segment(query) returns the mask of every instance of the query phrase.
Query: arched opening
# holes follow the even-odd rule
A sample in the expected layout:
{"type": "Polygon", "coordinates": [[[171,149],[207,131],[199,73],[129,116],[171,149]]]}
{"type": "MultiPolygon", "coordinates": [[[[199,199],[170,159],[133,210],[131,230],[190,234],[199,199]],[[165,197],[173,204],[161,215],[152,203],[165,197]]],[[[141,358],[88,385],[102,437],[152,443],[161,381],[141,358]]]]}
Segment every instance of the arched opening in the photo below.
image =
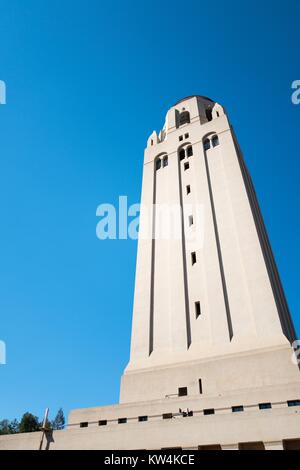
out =
{"type": "Polygon", "coordinates": [[[219,145],[219,139],[217,135],[214,135],[211,140],[213,148],[214,147],[215,147],[219,145]]]}
{"type": "Polygon", "coordinates": [[[206,151],[210,149],[210,140],[207,138],[206,138],[203,143],[204,150],[206,151]]]}
{"type": "Polygon", "coordinates": [[[184,160],[185,156],[185,150],[186,149],[182,148],[179,153],[179,157],[180,161],[184,160]]]}
{"type": "Polygon", "coordinates": [[[185,110],[186,111],[182,111],[179,116],[179,126],[184,125],[182,124],[190,123],[190,114],[189,112],[185,110]]]}

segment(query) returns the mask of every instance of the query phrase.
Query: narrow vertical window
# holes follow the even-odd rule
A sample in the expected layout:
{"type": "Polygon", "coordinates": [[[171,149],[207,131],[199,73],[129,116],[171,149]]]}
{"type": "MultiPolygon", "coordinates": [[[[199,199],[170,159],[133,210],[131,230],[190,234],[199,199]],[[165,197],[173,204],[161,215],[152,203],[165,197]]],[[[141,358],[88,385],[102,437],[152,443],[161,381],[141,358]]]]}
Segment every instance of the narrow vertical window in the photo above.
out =
{"type": "Polygon", "coordinates": [[[211,108],[207,108],[206,111],[206,117],[208,121],[211,121],[212,119],[212,110],[211,108]]]}
{"type": "Polygon", "coordinates": [[[186,192],[187,196],[189,193],[190,195],[191,189],[190,185],[187,185],[186,188],[186,192]]]}
{"type": "Polygon", "coordinates": [[[199,393],[202,394],[203,393],[202,386],[202,379],[199,379],[199,393]]]}
{"type": "Polygon", "coordinates": [[[179,153],[180,162],[181,161],[185,158],[185,150],[183,149],[181,149],[179,153]]]}
{"type": "Polygon", "coordinates": [[[187,149],[186,154],[187,152],[187,157],[191,157],[193,154],[193,150],[192,146],[189,146],[187,149]]]}
{"type": "Polygon", "coordinates": [[[210,149],[210,141],[208,138],[204,140],[203,145],[205,151],[208,151],[206,150],[210,149]]]}
{"type": "Polygon", "coordinates": [[[163,167],[169,166],[168,165],[168,156],[165,156],[163,159],[163,167]]]}
{"type": "Polygon", "coordinates": [[[212,146],[215,147],[219,145],[219,139],[217,135],[214,135],[212,138],[212,146]]]}
{"type": "Polygon", "coordinates": [[[185,171],[189,169],[189,163],[187,162],[185,163],[184,164],[184,169],[185,171]]]}
{"type": "Polygon", "coordinates": [[[191,255],[191,262],[193,266],[196,262],[196,252],[192,252],[191,255]]]}
{"type": "Polygon", "coordinates": [[[181,134],[179,137],[179,141],[182,141],[183,140],[183,136],[181,134]]]}
{"type": "Polygon", "coordinates": [[[161,159],[157,159],[155,165],[156,170],[159,170],[161,167],[161,159]]]}
{"type": "Polygon", "coordinates": [[[193,215],[190,215],[188,219],[189,221],[189,226],[192,226],[193,224],[193,215]]]}
{"type": "Polygon", "coordinates": [[[195,310],[196,320],[201,314],[201,308],[200,301],[196,301],[198,302],[195,302],[195,310]]]}

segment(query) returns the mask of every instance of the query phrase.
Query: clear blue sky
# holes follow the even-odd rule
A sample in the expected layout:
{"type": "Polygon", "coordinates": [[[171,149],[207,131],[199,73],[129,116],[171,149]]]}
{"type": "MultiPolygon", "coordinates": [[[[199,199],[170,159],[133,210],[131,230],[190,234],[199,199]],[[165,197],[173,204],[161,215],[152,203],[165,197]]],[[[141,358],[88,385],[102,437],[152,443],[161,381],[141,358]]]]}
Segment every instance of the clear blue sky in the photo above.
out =
{"type": "Polygon", "coordinates": [[[291,81],[300,79],[299,60],[299,23],[300,5],[298,1],[132,1],[101,2],[97,0],[0,0],[0,42],[1,46],[0,79],[7,83],[7,104],[0,107],[0,198],[1,210],[0,281],[0,338],[7,343],[7,366],[0,366],[0,419],[19,417],[28,410],[40,416],[48,405],[52,416],[61,405],[67,414],[70,408],[116,403],[118,399],[120,376],[128,360],[135,270],[136,241],[99,241],[96,237],[96,207],[103,202],[116,202],[119,195],[128,195],[130,203],[139,202],[144,145],[152,129],[161,129],[167,109],[178,99],[191,94],[202,94],[218,101],[226,107],[252,174],[294,320],[300,332],[299,299],[299,135],[300,107],[291,103],[291,81]]]}

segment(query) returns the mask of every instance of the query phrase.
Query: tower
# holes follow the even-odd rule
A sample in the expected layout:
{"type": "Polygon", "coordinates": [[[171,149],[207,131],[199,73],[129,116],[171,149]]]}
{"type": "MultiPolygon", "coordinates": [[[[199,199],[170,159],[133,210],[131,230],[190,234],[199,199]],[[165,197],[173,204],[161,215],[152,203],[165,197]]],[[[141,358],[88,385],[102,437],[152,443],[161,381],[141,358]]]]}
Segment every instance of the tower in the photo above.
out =
{"type": "MultiPolygon", "coordinates": [[[[191,96],[178,102],[168,111],[165,124],[159,135],[154,131],[148,139],[144,162],[141,216],[137,260],[130,360],[122,376],[120,404],[71,410],[66,431],[55,431],[44,445],[46,449],[130,449],[248,450],[300,449],[300,376],[292,345],[295,338],[295,332],[253,186],[231,125],[222,106],[205,97],[191,96]]],[[[0,436],[0,449],[33,449],[40,445],[40,433],[28,433],[27,436],[0,436]]]]}
{"type": "Polygon", "coordinates": [[[262,390],[269,387],[282,389],[292,383],[300,383],[298,366],[292,361],[292,343],[295,339],[295,332],[253,186],[232,127],[222,106],[203,96],[190,96],[179,101],[167,112],[165,124],[159,135],[154,131],[149,138],[145,150],[141,206],[140,237],[138,245],[130,361],[122,378],[120,402],[125,403],[160,399],[180,393],[194,396],[202,393],[217,395],[254,388],[262,390]]]}

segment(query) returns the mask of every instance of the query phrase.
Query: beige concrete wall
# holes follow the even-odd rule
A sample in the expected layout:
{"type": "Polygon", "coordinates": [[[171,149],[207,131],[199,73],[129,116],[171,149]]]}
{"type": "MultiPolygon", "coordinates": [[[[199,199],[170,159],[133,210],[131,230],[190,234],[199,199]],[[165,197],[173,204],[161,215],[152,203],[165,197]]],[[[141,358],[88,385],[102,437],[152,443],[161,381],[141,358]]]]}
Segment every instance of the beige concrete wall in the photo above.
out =
{"type": "MultiPolygon", "coordinates": [[[[43,449],[55,450],[68,449],[84,449],[88,450],[99,449],[158,449],[172,447],[180,447],[184,449],[197,449],[199,445],[207,445],[220,444],[224,450],[233,448],[238,449],[238,443],[264,441],[266,449],[280,449],[282,439],[292,439],[299,438],[300,420],[300,414],[291,409],[275,409],[262,412],[252,411],[224,415],[200,416],[168,420],[162,420],[150,422],[134,423],[103,427],[92,427],[62,431],[57,431],[44,440],[43,449]]],[[[30,433],[20,435],[0,436],[0,450],[31,449],[38,450],[41,433],[30,433]]]]}

